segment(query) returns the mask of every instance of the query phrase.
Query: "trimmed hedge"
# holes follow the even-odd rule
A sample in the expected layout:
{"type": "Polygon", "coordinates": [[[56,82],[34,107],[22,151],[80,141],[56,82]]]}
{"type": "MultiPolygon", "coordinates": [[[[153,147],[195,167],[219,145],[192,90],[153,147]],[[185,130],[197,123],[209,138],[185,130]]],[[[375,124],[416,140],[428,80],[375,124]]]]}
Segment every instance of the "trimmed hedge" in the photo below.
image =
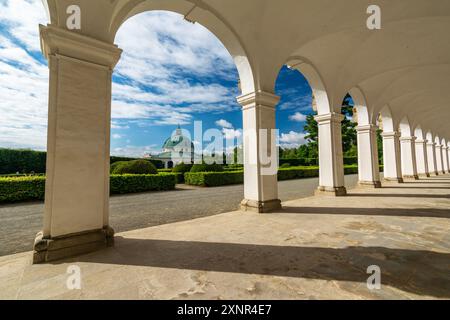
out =
{"type": "Polygon", "coordinates": [[[34,176],[32,177],[4,178],[0,178],[0,203],[9,203],[22,201],[37,200],[43,200],[45,193],[45,176],[34,176]]]}
{"type": "Polygon", "coordinates": [[[279,160],[279,165],[281,166],[286,163],[291,165],[292,166],[317,166],[318,164],[318,159],[316,158],[282,158],[280,159],[279,160]]]}
{"type": "Polygon", "coordinates": [[[173,172],[179,173],[183,173],[183,174],[190,171],[192,169],[193,165],[193,164],[178,163],[173,169],[173,172]]]}
{"type": "Polygon", "coordinates": [[[145,160],[134,160],[132,161],[123,161],[117,162],[111,165],[111,173],[114,174],[158,174],[156,167],[150,162],[145,160]]]}
{"type": "Polygon", "coordinates": [[[150,162],[158,169],[162,169],[164,168],[164,164],[161,160],[147,159],[135,158],[125,157],[111,156],[110,159],[110,163],[111,165],[117,162],[129,161],[138,160],[144,160],[150,162]]]}
{"type": "MultiPolygon", "coordinates": [[[[175,190],[177,176],[173,174],[161,174],[157,175],[110,175],[110,194],[122,194],[155,191],[175,190]]],[[[9,203],[25,201],[40,200],[44,200],[45,190],[45,176],[34,176],[32,177],[8,178],[0,178],[0,203],[9,203]]]]}
{"type": "MultiPolygon", "coordinates": [[[[279,159],[279,165],[281,166],[287,163],[291,165],[292,166],[318,166],[320,161],[316,158],[281,158],[283,159],[279,159]]],[[[344,165],[357,165],[358,161],[358,157],[344,157],[343,159],[344,165]]]]}
{"type": "Polygon", "coordinates": [[[176,176],[172,174],[146,175],[140,175],[127,174],[123,175],[110,175],[110,194],[120,194],[135,193],[151,191],[155,191],[174,190],[176,182],[176,176]]]}
{"type": "Polygon", "coordinates": [[[17,172],[22,173],[29,173],[33,172],[38,173],[44,173],[46,168],[46,152],[42,152],[30,150],[17,150],[0,148],[0,174],[12,174],[17,172]]]}
{"type": "Polygon", "coordinates": [[[223,166],[219,164],[194,164],[190,170],[190,172],[194,173],[203,172],[223,172],[224,170],[223,166]]]}
{"type": "Polygon", "coordinates": [[[284,168],[280,168],[278,171],[278,179],[279,181],[296,179],[308,178],[317,177],[319,176],[319,168],[317,167],[312,166],[310,167],[298,167],[284,168]]]}
{"type": "Polygon", "coordinates": [[[209,187],[237,184],[242,184],[244,179],[243,171],[237,171],[233,172],[189,172],[184,175],[186,184],[193,185],[209,187]]]}

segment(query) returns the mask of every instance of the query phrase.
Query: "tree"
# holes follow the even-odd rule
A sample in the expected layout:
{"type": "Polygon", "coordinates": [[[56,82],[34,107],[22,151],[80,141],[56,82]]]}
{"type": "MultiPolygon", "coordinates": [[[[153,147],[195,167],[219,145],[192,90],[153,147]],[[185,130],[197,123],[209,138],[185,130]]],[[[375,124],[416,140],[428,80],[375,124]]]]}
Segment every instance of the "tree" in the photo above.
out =
{"type": "Polygon", "coordinates": [[[341,112],[345,117],[341,124],[342,136],[343,152],[345,156],[356,156],[352,154],[354,154],[356,149],[357,143],[357,134],[356,129],[357,123],[352,122],[353,114],[353,109],[354,105],[351,97],[348,93],[344,99],[341,110],[341,112]]]}

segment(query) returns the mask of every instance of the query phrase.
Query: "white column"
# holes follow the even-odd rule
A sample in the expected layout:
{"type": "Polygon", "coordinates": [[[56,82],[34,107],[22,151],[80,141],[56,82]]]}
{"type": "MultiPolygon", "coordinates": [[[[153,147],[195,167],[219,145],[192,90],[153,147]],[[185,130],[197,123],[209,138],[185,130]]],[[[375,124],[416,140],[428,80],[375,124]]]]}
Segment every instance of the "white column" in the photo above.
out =
{"type": "Polygon", "coordinates": [[[281,208],[281,202],[278,198],[278,183],[277,179],[278,161],[278,151],[276,147],[275,116],[275,107],[279,101],[279,97],[267,92],[258,91],[254,93],[249,94],[238,97],[238,101],[243,107],[244,152],[244,199],[241,203],[241,209],[245,211],[252,211],[262,213],[276,210],[281,208]],[[269,156],[273,159],[269,162],[263,159],[269,156]]]}
{"type": "Polygon", "coordinates": [[[317,194],[340,196],[346,195],[346,190],[344,180],[343,152],[342,149],[341,123],[344,118],[343,115],[336,113],[329,113],[331,114],[319,115],[314,118],[318,124],[319,160],[319,180],[320,180],[317,194]]]}
{"type": "Polygon", "coordinates": [[[371,125],[359,126],[356,128],[357,132],[358,146],[358,163],[359,185],[364,186],[371,186],[377,188],[381,187],[379,165],[377,142],[376,134],[378,127],[374,125],[370,124],[371,125]]]}
{"type": "Polygon", "coordinates": [[[40,27],[43,52],[48,61],[50,71],[46,183],[43,231],[37,235],[34,248],[34,263],[44,262],[91,251],[112,244],[114,231],[109,227],[109,184],[111,101],[111,79],[112,71],[122,51],[113,45],[55,27],[40,27]]]}
{"type": "Polygon", "coordinates": [[[399,138],[399,134],[396,132],[382,132],[383,142],[383,153],[384,175],[384,180],[389,181],[403,182],[401,166],[400,145],[399,138]]]}
{"type": "Polygon", "coordinates": [[[418,179],[417,169],[416,162],[415,143],[416,137],[400,137],[401,151],[401,158],[402,172],[403,178],[414,179],[418,179]]]}
{"type": "Polygon", "coordinates": [[[438,175],[437,165],[436,156],[436,150],[435,143],[433,142],[428,141],[427,144],[427,154],[428,166],[430,174],[431,175],[438,175]]]}
{"type": "Polygon", "coordinates": [[[443,154],[444,164],[444,168],[446,172],[446,173],[450,173],[449,152],[448,154],[449,147],[446,147],[444,144],[443,149],[443,154]]]}
{"type": "Polygon", "coordinates": [[[445,173],[443,167],[443,156],[442,147],[440,144],[436,144],[435,148],[436,150],[436,154],[437,170],[439,174],[441,174],[445,173]]]}
{"type": "Polygon", "coordinates": [[[425,140],[417,139],[415,142],[416,164],[417,168],[417,172],[419,176],[428,177],[430,176],[428,165],[427,152],[427,141],[425,140]]]}

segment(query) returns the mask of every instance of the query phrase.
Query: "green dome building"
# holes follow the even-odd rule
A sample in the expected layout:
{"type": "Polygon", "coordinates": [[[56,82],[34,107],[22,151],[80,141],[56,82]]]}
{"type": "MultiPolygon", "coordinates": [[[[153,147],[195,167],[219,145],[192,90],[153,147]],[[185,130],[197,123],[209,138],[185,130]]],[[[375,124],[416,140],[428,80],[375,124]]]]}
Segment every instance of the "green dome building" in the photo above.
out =
{"type": "Polygon", "coordinates": [[[174,134],[165,141],[162,147],[162,153],[155,155],[150,155],[149,158],[162,161],[166,168],[171,168],[182,162],[185,163],[194,163],[194,153],[195,155],[194,145],[190,139],[190,138],[183,134],[183,131],[179,125],[174,133],[174,134]]]}

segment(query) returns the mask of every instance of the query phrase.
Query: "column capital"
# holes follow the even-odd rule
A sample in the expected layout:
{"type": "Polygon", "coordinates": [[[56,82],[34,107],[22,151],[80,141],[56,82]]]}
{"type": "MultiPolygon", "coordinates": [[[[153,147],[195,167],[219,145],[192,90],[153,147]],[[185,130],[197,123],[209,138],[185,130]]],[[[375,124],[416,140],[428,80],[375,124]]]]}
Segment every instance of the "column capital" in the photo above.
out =
{"type": "Polygon", "coordinates": [[[108,68],[112,70],[119,60],[122,53],[122,50],[115,45],[105,42],[80,34],[60,28],[49,25],[47,26],[39,25],[41,44],[41,49],[47,60],[52,56],[74,59],[82,62],[96,65],[108,68]]]}
{"type": "Polygon", "coordinates": [[[410,136],[406,137],[400,137],[400,141],[415,142],[417,138],[414,136],[410,136]]]}
{"type": "Polygon", "coordinates": [[[279,103],[280,97],[272,93],[261,91],[257,91],[237,97],[237,102],[245,109],[253,108],[257,106],[275,109],[275,106],[279,103]]]}
{"type": "Polygon", "coordinates": [[[371,131],[375,132],[379,129],[378,126],[377,126],[373,124],[369,124],[367,125],[357,126],[356,129],[357,132],[364,132],[371,131]]]}
{"type": "Polygon", "coordinates": [[[427,146],[430,146],[435,147],[436,145],[436,143],[431,141],[427,141],[427,146]]]}
{"type": "Polygon", "coordinates": [[[339,123],[343,121],[345,117],[344,115],[337,113],[334,112],[330,113],[321,115],[317,115],[313,118],[320,124],[321,123],[338,122],[340,122],[339,123]]]}
{"type": "Polygon", "coordinates": [[[381,135],[383,138],[399,138],[400,136],[398,132],[392,131],[394,132],[382,132],[381,135]]]}
{"type": "Polygon", "coordinates": [[[416,139],[416,144],[427,144],[428,140],[424,139],[426,140],[420,139],[416,139]]]}

